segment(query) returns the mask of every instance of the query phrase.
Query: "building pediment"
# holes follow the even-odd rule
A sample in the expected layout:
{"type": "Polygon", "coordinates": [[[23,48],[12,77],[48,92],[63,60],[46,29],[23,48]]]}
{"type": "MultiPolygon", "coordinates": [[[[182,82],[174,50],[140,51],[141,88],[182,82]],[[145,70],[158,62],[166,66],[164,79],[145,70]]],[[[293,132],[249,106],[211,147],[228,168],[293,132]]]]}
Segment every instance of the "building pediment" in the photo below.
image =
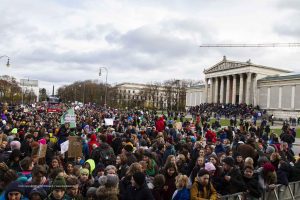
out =
{"type": "Polygon", "coordinates": [[[204,74],[206,74],[222,71],[226,70],[235,69],[251,65],[250,63],[233,62],[231,61],[222,61],[218,63],[212,67],[207,70],[204,70],[204,74]]]}
{"type": "Polygon", "coordinates": [[[261,68],[276,71],[279,73],[289,73],[292,71],[287,70],[270,67],[259,65],[252,64],[250,60],[246,62],[242,62],[232,61],[226,60],[226,57],[224,57],[222,61],[218,63],[206,70],[204,70],[204,74],[208,74],[225,71],[227,70],[236,69],[247,67],[261,68]]]}

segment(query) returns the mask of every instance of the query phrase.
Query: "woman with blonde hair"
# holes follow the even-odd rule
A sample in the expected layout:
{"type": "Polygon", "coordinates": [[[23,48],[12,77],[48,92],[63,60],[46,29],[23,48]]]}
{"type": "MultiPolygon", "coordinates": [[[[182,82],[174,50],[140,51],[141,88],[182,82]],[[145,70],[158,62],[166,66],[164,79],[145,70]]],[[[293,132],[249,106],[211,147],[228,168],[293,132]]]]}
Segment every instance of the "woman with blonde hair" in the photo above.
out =
{"type": "Polygon", "coordinates": [[[188,188],[187,189],[188,181],[189,181],[187,176],[185,175],[177,175],[175,183],[177,190],[173,193],[172,200],[190,200],[190,192],[188,188]]]}

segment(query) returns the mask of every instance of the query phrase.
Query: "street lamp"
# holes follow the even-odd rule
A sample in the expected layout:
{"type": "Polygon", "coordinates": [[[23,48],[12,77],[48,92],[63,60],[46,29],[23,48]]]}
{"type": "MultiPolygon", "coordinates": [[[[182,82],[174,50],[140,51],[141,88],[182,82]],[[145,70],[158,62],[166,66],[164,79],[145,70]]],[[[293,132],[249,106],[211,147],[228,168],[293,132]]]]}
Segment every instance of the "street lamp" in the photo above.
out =
{"type": "Polygon", "coordinates": [[[10,58],[6,55],[2,55],[1,57],[0,55],[0,59],[5,58],[9,59],[7,61],[7,62],[6,66],[9,67],[10,65],[10,58]]]}
{"type": "Polygon", "coordinates": [[[100,67],[99,70],[99,78],[102,74],[101,71],[103,68],[106,72],[106,76],[105,91],[105,109],[107,105],[107,83],[108,69],[105,67],[100,67]]]}

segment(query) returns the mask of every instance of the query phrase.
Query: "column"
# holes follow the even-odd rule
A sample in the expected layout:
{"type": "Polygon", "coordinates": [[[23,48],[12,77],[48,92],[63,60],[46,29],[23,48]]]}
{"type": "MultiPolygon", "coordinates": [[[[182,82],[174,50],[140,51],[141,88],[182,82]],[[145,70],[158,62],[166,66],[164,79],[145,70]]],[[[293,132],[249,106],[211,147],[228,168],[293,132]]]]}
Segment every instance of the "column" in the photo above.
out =
{"type": "Polygon", "coordinates": [[[243,103],[243,81],[244,83],[243,78],[243,74],[239,74],[240,76],[240,80],[239,95],[239,104],[243,103]]]}
{"type": "Polygon", "coordinates": [[[252,73],[248,72],[247,74],[246,89],[246,97],[245,102],[248,106],[250,103],[250,96],[251,96],[250,94],[251,90],[250,92],[251,82],[251,77],[252,73]]]}
{"type": "Polygon", "coordinates": [[[215,89],[214,98],[213,102],[216,103],[218,103],[218,93],[219,81],[217,76],[215,79],[216,80],[215,83],[215,89]]]}
{"type": "Polygon", "coordinates": [[[222,76],[221,78],[220,93],[220,103],[223,103],[224,101],[224,78],[226,77],[222,76]]]}
{"type": "Polygon", "coordinates": [[[294,84],[292,87],[291,101],[291,109],[294,110],[295,106],[295,91],[296,87],[294,84]]]}
{"type": "Polygon", "coordinates": [[[208,95],[209,97],[208,92],[208,80],[210,79],[206,78],[205,81],[205,103],[208,103],[209,102],[208,95]]]}
{"type": "Polygon", "coordinates": [[[236,89],[237,77],[234,73],[233,77],[233,81],[232,96],[232,104],[236,104],[236,89]]]}
{"type": "Polygon", "coordinates": [[[213,101],[213,78],[210,78],[210,86],[209,91],[210,89],[209,94],[209,102],[207,103],[212,103],[213,101]]]}
{"type": "Polygon", "coordinates": [[[256,106],[257,104],[257,74],[254,74],[253,83],[253,94],[252,92],[253,96],[252,94],[253,98],[252,96],[253,100],[253,106],[256,106]]]}
{"type": "Polygon", "coordinates": [[[230,76],[227,76],[226,79],[227,79],[226,84],[226,104],[230,103],[230,76]]]}

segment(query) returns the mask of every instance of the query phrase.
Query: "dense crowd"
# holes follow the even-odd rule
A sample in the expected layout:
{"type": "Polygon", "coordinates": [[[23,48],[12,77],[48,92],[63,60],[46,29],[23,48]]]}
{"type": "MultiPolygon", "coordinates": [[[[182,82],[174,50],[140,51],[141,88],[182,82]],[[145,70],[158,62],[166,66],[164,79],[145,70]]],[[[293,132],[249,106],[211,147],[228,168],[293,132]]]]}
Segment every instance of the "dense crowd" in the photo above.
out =
{"type": "Polygon", "coordinates": [[[270,126],[266,120],[262,120],[260,124],[256,124],[246,119],[238,124],[233,122],[229,127],[212,126],[208,120],[213,114],[226,115],[255,115],[254,109],[244,105],[219,105],[204,104],[189,110],[194,115],[193,119],[186,119],[182,113],[167,112],[159,114],[144,110],[129,110],[121,111],[116,109],[97,107],[92,105],[76,106],[76,128],[71,128],[69,123],[61,124],[61,113],[47,113],[38,106],[32,107],[17,107],[9,111],[3,109],[0,121],[0,199],[18,200],[22,199],[73,200],[77,199],[132,200],[180,200],[217,199],[222,195],[244,192],[246,198],[257,199],[261,197],[264,191],[274,190],[276,184],[288,185],[290,181],[300,181],[300,161],[296,160],[292,148],[295,138],[295,130],[291,128],[288,123],[284,123],[281,134],[277,135],[270,130],[270,126]],[[80,140],[82,150],[81,154],[75,157],[68,156],[68,152],[62,152],[61,145],[68,140],[70,136],[77,136],[80,140]],[[47,144],[46,156],[40,156],[40,146],[47,144]],[[113,119],[113,125],[106,125],[105,119],[113,119]]]}

